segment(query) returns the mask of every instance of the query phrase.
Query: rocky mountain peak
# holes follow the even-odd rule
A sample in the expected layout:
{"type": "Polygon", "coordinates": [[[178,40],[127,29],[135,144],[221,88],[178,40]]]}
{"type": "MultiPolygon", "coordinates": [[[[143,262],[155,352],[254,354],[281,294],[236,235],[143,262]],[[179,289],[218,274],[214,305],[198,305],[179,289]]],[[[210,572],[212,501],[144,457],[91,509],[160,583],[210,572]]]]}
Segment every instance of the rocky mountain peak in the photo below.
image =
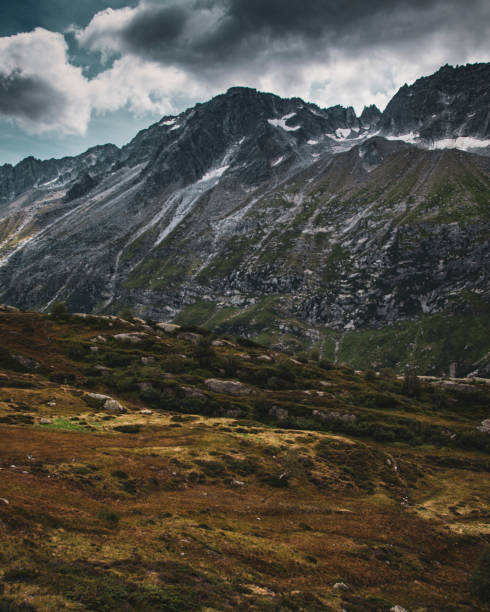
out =
{"type": "Polygon", "coordinates": [[[379,122],[381,118],[382,114],[378,107],[373,104],[369,106],[365,106],[359,118],[363,127],[370,128],[374,128],[379,122]]]}
{"type": "MultiPolygon", "coordinates": [[[[422,144],[436,145],[441,140],[445,146],[451,140],[470,138],[483,140],[490,139],[490,63],[481,63],[454,67],[446,65],[432,75],[420,78],[410,86],[404,85],[388,104],[381,118],[380,125],[383,134],[404,136],[411,135],[412,139],[418,138],[422,144]]],[[[460,141],[461,148],[472,143],[460,141]]]]}

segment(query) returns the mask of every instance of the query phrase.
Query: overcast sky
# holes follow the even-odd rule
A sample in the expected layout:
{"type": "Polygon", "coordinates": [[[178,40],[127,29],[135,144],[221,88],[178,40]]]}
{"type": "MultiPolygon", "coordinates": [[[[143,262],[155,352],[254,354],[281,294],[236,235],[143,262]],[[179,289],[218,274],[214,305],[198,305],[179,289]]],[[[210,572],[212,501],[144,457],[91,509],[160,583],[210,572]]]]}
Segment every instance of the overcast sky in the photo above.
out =
{"type": "Polygon", "coordinates": [[[376,104],[382,109],[401,85],[433,72],[446,63],[454,65],[490,60],[490,0],[84,0],[77,3],[66,0],[0,0],[2,13],[0,24],[0,163],[14,163],[31,154],[42,159],[80,153],[89,146],[110,142],[120,145],[131,139],[137,131],[167,114],[175,114],[198,101],[204,101],[234,85],[249,86],[288,97],[297,96],[325,107],[337,104],[352,105],[359,114],[364,105],[376,104]]]}

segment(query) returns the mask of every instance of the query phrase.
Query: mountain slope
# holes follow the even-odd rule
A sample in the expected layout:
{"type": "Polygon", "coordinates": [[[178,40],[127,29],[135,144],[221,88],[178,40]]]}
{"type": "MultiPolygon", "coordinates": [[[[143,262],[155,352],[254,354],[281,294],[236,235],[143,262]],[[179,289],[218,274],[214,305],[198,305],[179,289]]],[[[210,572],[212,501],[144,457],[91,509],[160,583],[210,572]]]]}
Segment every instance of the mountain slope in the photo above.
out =
{"type": "MultiPolygon", "coordinates": [[[[486,64],[441,71],[400,90],[382,115],[371,106],[358,119],[351,108],[322,109],[296,98],[288,100],[244,88],[235,88],[176,117],[165,117],[120,150],[109,145],[66,160],[43,162],[29,160],[13,169],[4,166],[0,207],[0,300],[20,306],[46,310],[56,300],[65,300],[73,311],[114,312],[127,308],[154,319],[175,317],[292,348],[314,344],[330,359],[342,359],[343,337],[364,329],[379,329],[388,324],[423,318],[442,315],[462,315],[476,331],[488,312],[488,205],[490,198],[490,158],[457,150],[431,149],[438,138],[463,134],[474,139],[486,137],[483,90],[488,68],[486,64]],[[411,131],[410,141],[429,146],[428,150],[402,140],[411,131]]],[[[424,365],[427,371],[445,371],[456,361],[459,374],[468,374],[489,349],[487,339],[464,354],[462,345],[436,355],[424,365]]],[[[397,363],[381,363],[401,367],[410,361],[410,351],[397,363]]],[[[379,351],[366,359],[379,365],[379,351]]]]}

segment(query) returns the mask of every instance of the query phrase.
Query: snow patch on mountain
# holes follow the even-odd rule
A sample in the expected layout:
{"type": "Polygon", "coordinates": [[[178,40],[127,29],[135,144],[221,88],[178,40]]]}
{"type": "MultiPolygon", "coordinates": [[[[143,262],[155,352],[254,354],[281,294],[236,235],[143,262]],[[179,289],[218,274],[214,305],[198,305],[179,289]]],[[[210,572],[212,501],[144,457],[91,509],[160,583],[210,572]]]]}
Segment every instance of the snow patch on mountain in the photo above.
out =
{"type": "Polygon", "coordinates": [[[278,127],[286,131],[298,131],[301,127],[300,125],[292,127],[286,125],[286,121],[290,119],[296,115],[296,112],[294,112],[289,114],[285,115],[281,118],[277,119],[268,119],[268,123],[274,127],[278,127]]]}
{"type": "Polygon", "coordinates": [[[225,164],[223,166],[209,170],[198,182],[199,183],[207,182],[215,179],[219,179],[226,171],[230,166],[230,164],[225,164]]]}
{"type": "Polygon", "coordinates": [[[157,125],[162,126],[171,126],[175,124],[177,120],[177,118],[171,118],[173,119],[163,120],[157,125]]]}
{"type": "Polygon", "coordinates": [[[455,148],[465,150],[476,148],[482,148],[490,146],[490,139],[485,140],[472,137],[459,137],[451,139],[442,139],[434,142],[430,147],[432,149],[438,149],[455,148]]]}

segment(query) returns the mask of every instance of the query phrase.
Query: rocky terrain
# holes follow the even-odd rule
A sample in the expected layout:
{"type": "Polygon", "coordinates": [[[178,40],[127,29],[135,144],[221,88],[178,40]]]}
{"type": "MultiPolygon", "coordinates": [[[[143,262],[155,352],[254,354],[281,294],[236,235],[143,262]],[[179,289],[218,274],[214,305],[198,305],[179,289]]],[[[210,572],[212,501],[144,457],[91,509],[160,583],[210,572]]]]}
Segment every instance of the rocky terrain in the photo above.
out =
{"type": "Polygon", "coordinates": [[[264,610],[354,612],[467,612],[489,609],[488,544],[489,395],[490,380],[400,376],[387,371],[358,371],[311,359],[298,360],[246,340],[221,337],[201,329],[136,318],[128,320],[108,315],[66,314],[59,305],[51,316],[0,306],[0,609],[12,611],[84,610],[189,611],[264,610]]]}
{"type": "Polygon", "coordinates": [[[478,64],[461,67],[447,67],[398,91],[383,113],[370,106],[358,118],[352,108],[334,107],[325,110],[296,98],[288,100],[244,88],[234,88],[175,117],[165,117],[121,149],[106,144],[75,158],[40,162],[29,157],[16,167],[0,167],[0,300],[21,307],[45,311],[56,301],[66,301],[71,311],[115,313],[129,310],[141,316],[199,325],[225,333],[253,337],[265,344],[294,351],[313,349],[326,358],[360,367],[393,367],[400,371],[417,363],[422,374],[489,375],[488,211],[490,184],[488,85],[490,64],[478,64]]]}

